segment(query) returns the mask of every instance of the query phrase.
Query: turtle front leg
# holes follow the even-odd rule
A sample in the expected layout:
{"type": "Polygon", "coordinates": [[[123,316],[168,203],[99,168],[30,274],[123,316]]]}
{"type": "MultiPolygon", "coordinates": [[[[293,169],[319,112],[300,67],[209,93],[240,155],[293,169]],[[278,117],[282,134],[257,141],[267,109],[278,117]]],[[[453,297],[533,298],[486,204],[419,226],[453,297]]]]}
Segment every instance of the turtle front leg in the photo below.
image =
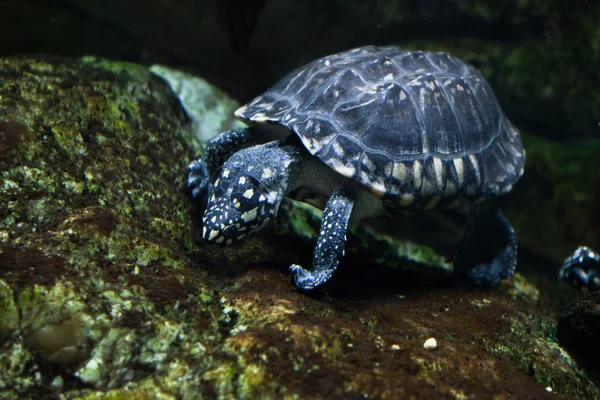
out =
{"type": "Polygon", "coordinates": [[[477,208],[466,228],[464,236],[454,259],[455,271],[461,274],[466,274],[469,279],[475,286],[486,287],[493,287],[498,285],[502,279],[507,279],[514,274],[517,262],[517,246],[516,235],[511,225],[498,207],[484,205],[477,208]]]}
{"type": "Polygon", "coordinates": [[[224,132],[211,140],[206,146],[204,157],[192,162],[188,167],[188,175],[187,186],[192,199],[196,200],[204,206],[207,204],[209,189],[220,174],[221,167],[233,154],[242,149],[258,144],[261,141],[256,136],[255,128],[241,128],[243,129],[232,130],[224,132]]]}
{"type": "Polygon", "coordinates": [[[324,283],[331,277],[344,253],[347,228],[354,202],[347,195],[344,191],[340,189],[333,193],[327,202],[322,216],[320,232],[314,252],[313,257],[313,269],[307,270],[298,265],[291,265],[290,270],[294,275],[295,285],[299,288],[307,290],[312,289],[324,283]]]}

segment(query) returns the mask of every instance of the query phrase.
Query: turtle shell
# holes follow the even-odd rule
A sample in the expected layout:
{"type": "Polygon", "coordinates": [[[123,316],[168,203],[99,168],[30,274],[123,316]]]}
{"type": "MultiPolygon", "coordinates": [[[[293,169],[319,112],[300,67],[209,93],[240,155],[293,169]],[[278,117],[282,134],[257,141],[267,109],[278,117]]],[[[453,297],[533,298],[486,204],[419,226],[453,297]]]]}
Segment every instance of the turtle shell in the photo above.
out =
{"type": "Polygon", "coordinates": [[[439,52],[408,51],[396,46],[383,47],[366,46],[318,59],[290,73],[263,94],[236,111],[236,116],[249,124],[270,123],[283,125],[298,135],[310,153],[342,175],[357,181],[382,199],[389,209],[429,209],[439,205],[452,206],[459,197],[487,198],[506,193],[523,173],[525,154],[518,132],[504,115],[489,85],[477,69],[447,53],[439,52]]]}

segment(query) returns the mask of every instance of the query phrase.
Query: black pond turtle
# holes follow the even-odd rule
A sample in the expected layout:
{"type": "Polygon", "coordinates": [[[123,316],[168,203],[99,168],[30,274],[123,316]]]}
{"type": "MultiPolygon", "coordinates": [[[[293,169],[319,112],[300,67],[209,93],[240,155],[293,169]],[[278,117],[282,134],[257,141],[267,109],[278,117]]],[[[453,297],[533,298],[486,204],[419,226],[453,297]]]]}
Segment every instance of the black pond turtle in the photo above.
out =
{"type": "MultiPolygon", "coordinates": [[[[366,46],[321,58],[293,71],[264,93],[234,113],[250,127],[221,133],[208,144],[204,158],[190,164],[188,182],[193,197],[208,202],[203,218],[203,240],[212,243],[230,245],[248,237],[263,227],[276,215],[282,198],[286,196],[312,204],[324,210],[311,269],[291,265],[297,287],[312,289],[329,279],[343,256],[348,223],[372,216],[425,211],[438,207],[451,208],[461,199],[470,199],[475,203],[507,193],[523,173],[525,154],[518,132],[502,112],[489,85],[478,70],[447,53],[404,50],[396,46],[382,47],[366,46]]],[[[515,269],[517,248],[515,234],[509,223],[497,207],[475,207],[477,218],[467,225],[466,233],[455,259],[455,267],[478,285],[493,286],[512,275],[515,269]]]]}

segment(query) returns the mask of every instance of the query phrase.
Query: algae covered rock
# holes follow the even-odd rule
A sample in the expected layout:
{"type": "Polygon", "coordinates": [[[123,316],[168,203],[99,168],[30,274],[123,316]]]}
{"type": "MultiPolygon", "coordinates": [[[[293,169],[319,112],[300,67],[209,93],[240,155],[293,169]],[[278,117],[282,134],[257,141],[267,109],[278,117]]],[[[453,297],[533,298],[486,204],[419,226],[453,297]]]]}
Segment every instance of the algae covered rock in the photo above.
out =
{"type": "MultiPolygon", "coordinates": [[[[200,147],[187,129],[188,120],[168,85],[144,67],[89,58],[77,59],[18,57],[0,59],[0,327],[0,397],[9,399],[186,398],[460,398],[549,397],[546,387],[568,398],[592,398],[600,395],[596,387],[554,340],[555,319],[540,299],[544,296],[519,275],[492,291],[473,290],[443,279],[434,285],[413,279],[394,268],[361,268],[361,279],[342,273],[328,292],[300,293],[286,280],[287,265],[310,255],[310,249],[294,236],[268,231],[235,248],[209,247],[198,242],[198,213],[184,191],[186,167],[200,147]],[[438,342],[436,351],[424,350],[423,343],[431,336],[438,342]]],[[[313,229],[315,217],[304,219],[306,232],[313,229]]]]}
{"type": "Polygon", "coordinates": [[[246,125],[235,119],[233,112],[241,106],[237,101],[233,100],[222,91],[202,78],[183,71],[173,69],[163,65],[152,65],[150,71],[166,80],[180,101],[191,121],[190,131],[200,142],[207,142],[222,131],[241,127],[246,125]]]}
{"type": "Polygon", "coordinates": [[[557,336],[561,343],[579,359],[581,360],[595,372],[599,371],[598,364],[598,360],[600,356],[600,346],[597,339],[600,335],[600,292],[592,292],[584,295],[580,298],[572,302],[561,314],[558,325],[557,336]]]}

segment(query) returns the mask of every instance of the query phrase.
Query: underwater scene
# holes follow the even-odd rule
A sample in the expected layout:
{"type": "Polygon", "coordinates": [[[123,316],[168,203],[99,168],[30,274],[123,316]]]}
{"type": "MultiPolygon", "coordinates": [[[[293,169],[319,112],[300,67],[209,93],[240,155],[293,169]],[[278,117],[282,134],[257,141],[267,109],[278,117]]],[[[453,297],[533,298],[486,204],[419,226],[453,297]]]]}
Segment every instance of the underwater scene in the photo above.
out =
{"type": "Polygon", "coordinates": [[[0,399],[600,399],[600,2],[596,0],[421,0],[84,0],[0,0],[0,399]]]}

